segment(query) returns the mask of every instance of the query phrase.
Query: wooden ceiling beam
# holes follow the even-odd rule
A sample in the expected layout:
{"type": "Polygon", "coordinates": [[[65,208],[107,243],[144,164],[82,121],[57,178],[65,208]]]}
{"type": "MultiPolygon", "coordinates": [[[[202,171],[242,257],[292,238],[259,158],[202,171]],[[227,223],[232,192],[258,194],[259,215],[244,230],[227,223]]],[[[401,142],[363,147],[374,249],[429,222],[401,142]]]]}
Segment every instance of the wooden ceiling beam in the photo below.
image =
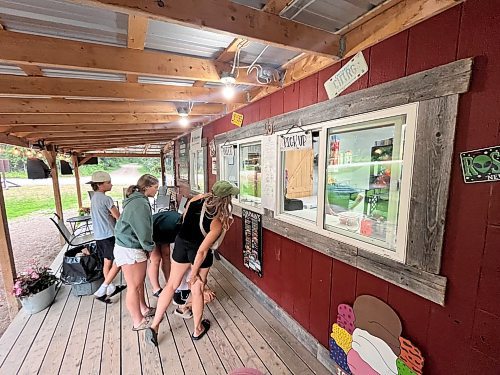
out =
{"type": "MultiPolygon", "coordinates": [[[[127,83],[92,80],[61,78],[33,77],[5,76],[0,75],[0,95],[12,97],[35,96],[48,96],[61,98],[72,97],[96,98],[141,100],[188,101],[194,102],[223,103],[228,102],[223,97],[221,88],[185,87],[150,84],[127,83]]],[[[237,103],[246,103],[246,94],[237,92],[232,102],[237,103]]]]}
{"type": "MultiPolygon", "coordinates": [[[[176,103],[161,101],[115,101],[93,100],[44,99],[0,98],[0,114],[33,113],[53,114],[60,113],[79,113],[100,114],[107,113],[111,114],[124,113],[138,113],[151,114],[156,113],[166,115],[177,115],[176,103]]],[[[213,103],[211,104],[195,104],[190,113],[192,115],[216,115],[225,112],[225,105],[213,103]]]]}
{"type": "MultiPolygon", "coordinates": [[[[133,49],[144,50],[145,43],[149,20],[145,17],[140,16],[136,15],[128,15],[128,30],[127,47],[133,49]]],[[[138,74],[126,74],[127,82],[136,83],[138,82],[138,74]]]]}
{"type": "MultiPolygon", "coordinates": [[[[0,31],[0,62],[30,66],[52,67],[66,69],[72,69],[148,76],[214,82],[220,82],[220,71],[230,69],[227,65],[216,64],[211,60],[163,52],[149,51],[137,49],[103,45],[94,43],[76,41],[5,31],[0,31]],[[32,49],[31,46],[38,46],[32,49]]],[[[248,85],[263,86],[256,81],[255,77],[242,74],[238,77],[237,83],[248,85]]],[[[142,20],[148,18],[138,17],[142,20]]]]}
{"type": "Polygon", "coordinates": [[[136,145],[150,143],[161,143],[170,140],[177,135],[165,136],[161,135],[156,137],[143,137],[139,136],[133,137],[125,137],[121,136],[113,138],[113,137],[108,138],[104,141],[100,138],[87,138],[77,139],[69,137],[65,138],[56,139],[51,141],[46,141],[46,144],[55,144],[61,146],[66,145],[70,145],[75,147],[84,146],[88,145],[92,147],[95,145],[118,145],[116,146],[125,145],[136,145]]]}
{"type": "MultiPolygon", "coordinates": [[[[145,114],[52,114],[48,115],[42,114],[0,114],[0,124],[5,125],[64,125],[87,124],[111,124],[115,123],[120,124],[145,124],[162,123],[164,124],[177,121],[181,118],[177,115],[145,114]]],[[[202,121],[202,116],[189,116],[189,119],[194,122],[202,121]]]]}
{"type": "Polygon", "coordinates": [[[18,134],[25,133],[50,132],[48,133],[59,132],[68,132],[71,128],[71,131],[95,131],[104,132],[126,130],[155,130],[178,129],[183,128],[177,123],[172,123],[168,124],[101,124],[79,125],[64,126],[58,125],[31,125],[9,126],[0,126],[0,133],[18,134]]]}
{"type": "Polygon", "coordinates": [[[140,14],[150,18],[200,29],[220,32],[282,48],[308,52],[331,57],[339,55],[339,36],[331,33],[268,13],[264,12],[226,0],[206,0],[201,2],[197,0],[171,1],[165,6],[158,6],[159,2],[144,0],[70,0],[77,3],[103,7],[118,12],[130,14],[140,14]]]}
{"type": "Polygon", "coordinates": [[[0,143],[3,143],[15,146],[26,147],[30,147],[29,142],[24,139],[10,135],[4,134],[0,134],[0,143]]]}
{"type": "Polygon", "coordinates": [[[145,157],[160,157],[160,153],[153,153],[149,152],[144,154],[134,153],[116,153],[108,152],[110,153],[101,152],[99,153],[86,153],[84,154],[85,156],[102,158],[125,157],[129,158],[132,157],[142,158],[145,157]]]}
{"type": "Polygon", "coordinates": [[[19,137],[21,137],[30,140],[37,140],[42,139],[47,140],[51,140],[59,138],[76,137],[80,138],[91,137],[103,137],[107,138],[109,136],[129,136],[142,135],[146,136],[151,135],[167,135],[176,134],[180,133],[174,129],[167,129],[165,130],[132,130],[105,132],[107,133],[89,131],[77,132],[52,132],[32,133],[14,133],[19,137]]]}

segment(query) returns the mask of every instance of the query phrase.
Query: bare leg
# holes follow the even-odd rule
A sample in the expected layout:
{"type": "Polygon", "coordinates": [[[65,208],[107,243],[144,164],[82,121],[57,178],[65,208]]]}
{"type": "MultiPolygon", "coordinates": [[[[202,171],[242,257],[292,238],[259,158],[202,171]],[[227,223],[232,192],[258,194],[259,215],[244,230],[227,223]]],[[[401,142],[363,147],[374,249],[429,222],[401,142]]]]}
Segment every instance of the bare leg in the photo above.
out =
{"type": "Polygon", "coordinates": [[[170,275],[168,281],[159,298],[155,315],[151,328],[155,331],[158,332],[158,327],[163,318],[165,312],[170,304],[176,289],[180,284],[186,270],[190,267],[190,263],[178,263],[172,260],[170,275]]]}
{"type": "Polygon", "coordinates": [[[160,248],[161,258],[161,265],[165,280],[168,280],[170,273],[171,262],[170,261],[170,244],[162,244],[160,248]]]}
{"type": "Polygon", "coordinates": [[[154,293],[160,289],[159,280],[159,270],[161,259],[160,247],[157,244],[154,249],[150,255],[150,263],[147,270],[148,276],[154,293]]]}
{"type": "Polygon", "coordinates": [[[193,284],[191,285],[192,305],[194,328],[194,336],[197,336],[202,333],[204,329],[201,323],[203,314],[204,306],[204,298],[203,294],[204,286],[207,280],[207,276],[210,268],[204,268],[199,270],[199,274],[202,280],[202,281],[198,280],[193,284]]]}
{"type": "Polygon", "coordinates": [[[121,267],[119,267],[113,262],[112,266],[105,277],[104,284],[108,284],[108,285],[112,283],[119,271],[120,271],[121,267]]]}
{"type": "Polygon", "coordinates": [[[113,261],[109,259],[105,258],[104,257],[103,272],[105,278],[106,280],[107,276],[113,265],[113,261]]]}
{"type": "Polygon", "coordinates": [[[123,265],[122,267],[125,278],[128,285],[126,299],[126,305],[133,321],[134,328],[135,327],[139,326],[144,319],[141,309],[141,304],[145,305],[143,296],[144,284],[146,273],[147,264],[145,260],[144,262],[123,265]],[[141,289],[142,291],[142,304],[141,301],[141,289]]]}

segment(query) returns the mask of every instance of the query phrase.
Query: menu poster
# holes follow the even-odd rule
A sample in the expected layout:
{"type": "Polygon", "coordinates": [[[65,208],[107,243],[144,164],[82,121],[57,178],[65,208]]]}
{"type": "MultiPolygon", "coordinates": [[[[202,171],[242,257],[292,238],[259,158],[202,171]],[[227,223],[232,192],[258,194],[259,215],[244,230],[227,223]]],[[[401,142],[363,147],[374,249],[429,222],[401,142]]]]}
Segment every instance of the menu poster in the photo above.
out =
{"type": "Polygon", "coordinates": [[[276,196],[275,192],[276,178],[276,169],[277,161],[276,163],[277,149],[277,135],[272,135],[263,137],[261,145],[262,145],[262,155],[261,162],[262,174],[261,195],[263,208],[266,208],[273,211],[275,210],[276,196]]]}
{"type": "Polygon", "coordinates": [[[179,167],[178,171],[179,175],[179,179],[184,180],[189,180],[189,146],[187,137],[183,137],[179,139],[179,167]]]}
{"type": "Polygon", "coordinates": [[[244,266],[256,272],[262,278],[262,264],[263,260],[262,247],[262,215],[242,208],[242,221],[243,249],[243,258],[244,266]]]}

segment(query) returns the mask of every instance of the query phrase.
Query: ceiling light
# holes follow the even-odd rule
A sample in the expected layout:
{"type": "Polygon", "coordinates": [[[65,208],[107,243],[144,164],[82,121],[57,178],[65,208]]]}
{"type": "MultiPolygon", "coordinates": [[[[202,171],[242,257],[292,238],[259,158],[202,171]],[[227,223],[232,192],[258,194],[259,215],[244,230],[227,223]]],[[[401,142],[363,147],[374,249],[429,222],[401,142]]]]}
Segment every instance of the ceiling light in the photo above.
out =
{"type": "Polygon", "coordinates": [[[222,72],[220,81],[226,85],[234,84],[236,81],[236,79],[234,73],[228,72],[222,72]]]}
{"type": "Polygon", "coordinates": [[[178,107],[180,108],[177,108],[178,115],[181,117],[188,117],[189,113],[189,110],[187,108],[183,107],[178,107]]]}
{"type": "Polygon", "coordinates": [[[235,89],[234,86],[230,85],[225,85],[222,91],[222,93],[225,99],[230,100],[234,97],[235,93],[235,89]]]}
{"type": "Polygon", "coordinates": [[[189,120],[186,114],[186,116],[181,117],[179,121],[179,124],[182,126],[187,126],[189,124],[189,120]]]}

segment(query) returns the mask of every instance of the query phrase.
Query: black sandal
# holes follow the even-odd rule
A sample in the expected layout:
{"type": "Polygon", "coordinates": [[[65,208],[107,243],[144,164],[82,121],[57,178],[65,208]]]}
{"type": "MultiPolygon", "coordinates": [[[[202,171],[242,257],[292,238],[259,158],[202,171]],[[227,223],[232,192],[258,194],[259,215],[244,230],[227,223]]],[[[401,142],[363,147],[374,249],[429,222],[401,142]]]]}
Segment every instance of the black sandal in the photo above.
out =
{"type": "Polygon", "coordinates": [[[158,346],[158,340],[157,336],[158,336],[157,332],[153,329],[151,328],[147,328],[145,331],[145,339],[146,343],[156,346],[158,346]]]}
{"type": "Polygon", "coordinates": [[[104,295],[100,297],[95,297],[95,299],[102,302],[106,304],[111,304],[112,302],[107,295],[104,295]]]}
{"type": "Polygon", "coordinates": [[[208,331],[209,330],[211,325],[209,320],[208,319],[204,319],[201,323],[204,328],[204,329],[198,336],[194,336],[194,331],[192,335],[190,336],[193,338],[191,339],[196,341],[201,339],[208,331]]]}
{"type": "Polygon", "coordinates": [[[161,287],[160,289],[153,293],[152,295],[157,298],[159,298],[160,295],[163,290],[161,287]]]}
{"type": "Polygon", "coordinates": [[[120,293],[127,288],[127,285],[118,285],[117,287],[116,285],[114,292],[107,296],[109,298],[110,298],[120,293]]]}

